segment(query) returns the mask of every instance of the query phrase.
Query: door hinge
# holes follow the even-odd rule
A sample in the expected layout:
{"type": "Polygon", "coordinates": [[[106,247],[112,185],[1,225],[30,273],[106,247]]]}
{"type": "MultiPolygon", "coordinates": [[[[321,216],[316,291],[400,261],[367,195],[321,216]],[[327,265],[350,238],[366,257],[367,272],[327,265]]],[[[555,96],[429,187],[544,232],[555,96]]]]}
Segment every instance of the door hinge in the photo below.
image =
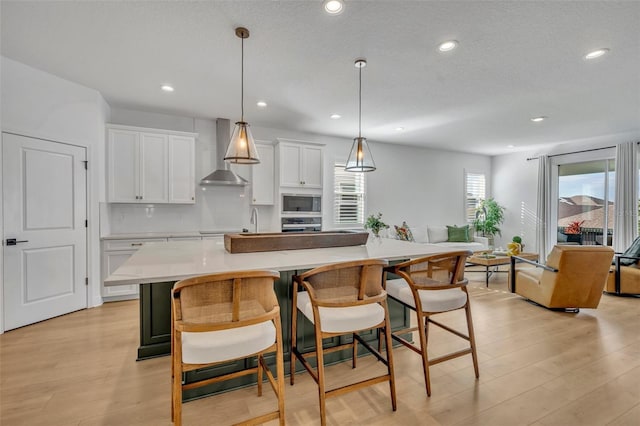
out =
{"type": "Polygon", "coordinates": [[[85,164],[84,165],[85,170],[88,170],[88,161],[86,160],[81,161],[85,164]]]}
{"type": "Polygon", "coordinates": [[[87,285],[88,287],[89,282],[88,277],[85,277],[85,285],[87,285]]]}
{"type": "Polygon", "coordinates": [[[85,227],[88,228],[88,220],[85,220],[85,227]]]}

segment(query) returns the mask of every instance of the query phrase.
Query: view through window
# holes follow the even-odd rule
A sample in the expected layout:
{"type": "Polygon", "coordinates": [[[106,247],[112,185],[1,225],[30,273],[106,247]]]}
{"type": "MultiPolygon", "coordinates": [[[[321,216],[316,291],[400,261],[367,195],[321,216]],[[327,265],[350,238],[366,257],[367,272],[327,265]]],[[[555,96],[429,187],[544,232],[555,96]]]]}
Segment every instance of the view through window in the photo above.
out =
{"type": "Polygon", "coordinates": [[[601,245],[611,245],[613,236],[615,184],[615,160],[611,159],[598,160],[558,165],[558,209],[557,213],[558,244],[601,245]]]}

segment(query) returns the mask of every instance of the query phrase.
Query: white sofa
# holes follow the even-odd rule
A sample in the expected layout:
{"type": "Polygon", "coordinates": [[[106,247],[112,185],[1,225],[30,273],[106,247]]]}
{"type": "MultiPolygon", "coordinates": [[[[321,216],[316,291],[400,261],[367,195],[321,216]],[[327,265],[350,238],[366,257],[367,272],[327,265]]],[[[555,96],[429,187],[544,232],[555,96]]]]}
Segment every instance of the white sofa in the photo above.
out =
{"type": "MultiPolygon", "coordinates": [[[[489,250],[489,240],[487,237],[473,236],[473,242],[448,242],[448,231],[446,226],[426,226],[409,226],[416,243],[429,244],[433,244],[453,249],[458,249],[476,251],[485,250],[489,250]]],[[[387,238],[396,238],[396,231],[392,225],[387,231],[387,238]]]]}

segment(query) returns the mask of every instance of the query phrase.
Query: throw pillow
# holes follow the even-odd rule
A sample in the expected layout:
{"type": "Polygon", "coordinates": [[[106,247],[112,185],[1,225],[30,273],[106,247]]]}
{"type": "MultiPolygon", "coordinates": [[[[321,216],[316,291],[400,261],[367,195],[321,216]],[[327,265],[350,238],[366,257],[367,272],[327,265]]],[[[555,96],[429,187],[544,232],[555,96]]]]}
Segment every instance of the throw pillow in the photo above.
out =
{"type": "Polygon", "coordinates": [[[429,243],[428,233],[427,230],[427,226],[412,226],[411,230],[414,238],[415,243],[429,243]]]}
{"type": "Polygon", "coordinates": [[[453,226],[447,226],[448,236],[448,242],[470,242],[470,236],[469,227],[470,226],[466,225],[461,227],[453,226]]]}
{"type": "Polygon", "coordinates": [[[428,227],[428,233],[429,243],[433,243],[446,242],[448,238],[448,232],[446,226],[438,226],[436,227],[428,227]]]}
{"type": "Polygon", "coordinates": [[[414,242],[414,238],[410,229],[408,225],[403,220],[402,226],[400,226],[394,225],[396,232],[396,237],[400,240],[414,242]]]}

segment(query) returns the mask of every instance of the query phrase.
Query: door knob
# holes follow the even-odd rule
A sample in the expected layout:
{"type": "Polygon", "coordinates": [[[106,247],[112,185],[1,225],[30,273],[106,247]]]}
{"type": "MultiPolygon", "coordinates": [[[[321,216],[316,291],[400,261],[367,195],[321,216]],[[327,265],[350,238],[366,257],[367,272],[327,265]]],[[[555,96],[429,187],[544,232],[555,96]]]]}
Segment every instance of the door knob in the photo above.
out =
{"type": "Polygon", "coordinates": [[[9,246],[14,246],[18,243],[25,243],[29,241],[27,240],[18,240],[14,238],[8,238],[10,239],[6,239],[6,245],[9,246]]]}

